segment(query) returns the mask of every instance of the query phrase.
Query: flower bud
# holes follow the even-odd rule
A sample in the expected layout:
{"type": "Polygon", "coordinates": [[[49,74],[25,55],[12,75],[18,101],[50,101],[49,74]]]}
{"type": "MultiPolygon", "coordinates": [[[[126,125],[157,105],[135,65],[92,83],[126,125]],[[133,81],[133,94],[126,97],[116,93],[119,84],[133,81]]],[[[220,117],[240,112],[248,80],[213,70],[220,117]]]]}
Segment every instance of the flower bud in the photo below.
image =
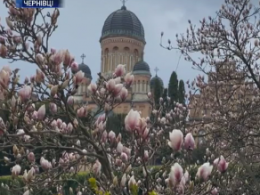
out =
{"type": "Polygon", "coordinates": [[[50,103],[49,105],[51,113],[55,114],[57,111],[57,105],[54,103],[50,103]]]}
{"type": "Polygon", "coordinates": [[[74,103],[74,97],[73,96],[69,96],[67,102],[68,105],[73,105],[74,103]]]}
{"type": "Polygon", "coordinates": [[[126,71],[125,69],[125,65],[119,64],[116,68],[114,73],[116,77],[120,77],[124,75],[126,71]]]}
{"type": "Polygon", "coordinates": [[[43,120],[45,116],[46,112],[46,108],[45,105],[42,105],[39,109],[37,113],[37,119],[39,120],[43,120]]]}

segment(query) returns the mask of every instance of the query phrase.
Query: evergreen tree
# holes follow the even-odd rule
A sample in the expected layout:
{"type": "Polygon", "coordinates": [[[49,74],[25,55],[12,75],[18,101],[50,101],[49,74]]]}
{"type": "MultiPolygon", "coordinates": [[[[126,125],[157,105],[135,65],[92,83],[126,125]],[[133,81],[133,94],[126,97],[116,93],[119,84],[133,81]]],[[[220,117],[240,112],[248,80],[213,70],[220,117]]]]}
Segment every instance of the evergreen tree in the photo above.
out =
{"type": "Polygon", "coordinates": [[[154,87],[153,92],[154,100],[156,108],[160,107],[159,106],[160,97],[162,97],[163,91],[163,86],[162,88],[161,83],[159,79],[157,78],[156,78],[154,83],[154,87]]]}
{"type": "Polygon", "coordinates": [[[113,130],[116,134],[117,136],[120,132],[121,133],[124,140],[126,137],[127,131],[125,131],[124,120],[126,116],[126,114],[117,114],[113,113],[112,115],[107,118],[106,129],[107,127],[108,131],[113,130]]]}
{"type": "Polygon", "coordinates": [[[165,113],[169,105],[168,104],[167,98],[168,94],[168,89],[166,88],[164,88],[162,97],[163,99],[164,104],[163,107],[164,107],[163,110],[162,116],[165,116],[165,113]]]}
{"type": "Polygon", "coordinates": [[[181,104],[185,105],[185,85],[183,80],[180,80],[179,85],[178,91],[179,95],[178,94],[179,98],[179,103],[183,103],[181,104]]]}
{"type": "Polygon", "coordinates": [[[165,102],[167,99],[168,93],[168,89],[166,88],[164,88],[162,97],[165,102]]]}
{"type": "Polygon", "coordinates": [[[179,92],[178,91],[178,81],[177,74],[174,70],[171,75],[168,87],[168,95],[171,99],[171,107],[173,107],[173,102],[178,102],[179,98],[178,97],[179,92]]]}

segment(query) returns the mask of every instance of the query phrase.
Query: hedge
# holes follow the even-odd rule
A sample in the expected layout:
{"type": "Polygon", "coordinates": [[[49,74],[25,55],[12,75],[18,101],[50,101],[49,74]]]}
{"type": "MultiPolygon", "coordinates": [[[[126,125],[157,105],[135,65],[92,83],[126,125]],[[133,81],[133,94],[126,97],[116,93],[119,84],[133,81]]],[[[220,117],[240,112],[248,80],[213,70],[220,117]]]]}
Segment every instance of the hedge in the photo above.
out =
{"type": "MultiPolygon", "coordinates": [[[[21,175],[15,180],[10,176],[0,176],[0,195],[22,195],[24,192],[24,183],[21,175]],[[19,191],[12,193],[7,189],[3,186],[3,184],[7,184],[12,190],[16,185],[16,187],[20,187],[19,191]]],[[[70,174],[63,176],[68,178],[63,185],[64,195],[71,195],[69,192],[69,188],[71,188],[75,191],[79,185],[79,184],[86,185],[87,185],[88,181],[89,178],[92,177],[92,174],[87,172],[80,172],[71,176],[70,174]]],[[[57,195],[56,187],[52,189],[50,189],[43,191],[39,191],[35,192],[34,191],[32,195],[57,195]]],[[[161,170],[162,166],[158,165],[160,166],[148,166],[149,172],[153,174],[156,173],[160,172],[160,174],[162,174],[161,170]]],[[[197,170],[197,169],[199,165],[195,165],[191,167],[190,168],[189,172],[192,180],[194,181],[197,170]]],[[[142,174],[142,168],[140,167],[136,167],[132,170],[138,174],[142,174]]],[[[230,164],[229,168],[230,172],[234,171],[235,166],[230,164]]],[[[259,174],[256,174],[256,179],[260,179],[259,174]]],[[[195,185],[198,182],[200,181],[195,181],[195,185]]]]}
{"type": "MultiPolygon", "coordinates": [[[[25,185],[23,181],[22,176],[20,176],[14,180],[12,176],[1,176],[0,179],[0,195],[22,195],[24,192],[24,187],[25,185]],[[7,184],[11,189],[19,188],[20,189],[15,192],[12,192],[12,193],[7,189],[6,188],[3,184],[7,184]]],[[[67,175],[71,179],[67,179],[65,182],[64,187],[63,189],[65,193],[64,195],[71,195],[69,192],[69,188],[71,188],[75,190],[79,185],[79,183],[82,184],[84,184],[91,176],[92,175],[86,172],[80,172],[75,175],[67,175]]],[[[57,192],[56,188],[52,188],[54,189],[50,189],[42,191],[34,191],[33,194],[41,195],[52,195],[57,194],[57,192]]]]}

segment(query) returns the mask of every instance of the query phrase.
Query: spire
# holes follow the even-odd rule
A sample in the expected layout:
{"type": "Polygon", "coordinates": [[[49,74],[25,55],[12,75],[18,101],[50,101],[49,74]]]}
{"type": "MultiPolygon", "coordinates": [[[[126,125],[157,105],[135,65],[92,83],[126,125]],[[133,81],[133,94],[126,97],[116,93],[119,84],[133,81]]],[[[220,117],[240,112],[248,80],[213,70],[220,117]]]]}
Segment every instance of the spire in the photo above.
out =
{"type": "Polygon", "coordinates": [[[122,4],[123,4],[121,8],[122,10],[126,10],[126,8],[125,4],[127,0],[121,0],[122,4]]]}
{"type": "Polygon", "coordinates": [[[156,77],[157,77],[157,73],[159,70],[157,67],[154,69],[156,73],[156,77]]]}
{"type": "Polygon", "coordinates": [[[81,55],[82,60],[82,64],[84,64],[84,58],[87,56],[84,54],[81,55]]]}

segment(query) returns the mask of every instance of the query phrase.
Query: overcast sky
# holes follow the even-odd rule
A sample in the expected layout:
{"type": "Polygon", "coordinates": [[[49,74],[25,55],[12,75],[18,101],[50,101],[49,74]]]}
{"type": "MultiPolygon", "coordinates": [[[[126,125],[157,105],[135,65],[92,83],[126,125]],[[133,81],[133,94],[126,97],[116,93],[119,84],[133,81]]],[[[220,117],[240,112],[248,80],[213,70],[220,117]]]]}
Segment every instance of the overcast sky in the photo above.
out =
{"type": "MultiPolygon", "coordinates": [[[[160,42],[160,33],[164,30],[166,44],[169,37],[175,45],[175,33],[185,33],[188,26],[188,19],[191,19],[194,23],[199,25],[199,20],[210,15],[213,16],[220,7],[224,0],[137,0],[130,0],[126,2],[127,8],[136,14],[144,26],[146,43],[144,59],[150,66],[153,76],[155,67],[159,68],[158,75],[163,79],[165,86],[167,86],[171,72],[176,70],[180,53],[176,51],[169,51],[164,49],[159,46],[160,42]]],[[[75,56],[77,62],[82,62],[80,57],[83,52],[86,55],[85,62],[91,68],[94,81],[97,77],[96,75],[100,69],[100,60],[101,50],[99,40],[104,22],[110,13],[120,8],[123,3],[119,0],[65,0],[65,7],[61,9],[61,15],[58,22],[59,26],[51,39],[51,46],[57,49],[69,49],[71,53],[75,56]]],[[[181,59],[177,71],[179,79],[187,80],[193,78],[198,72],[192,70],[190,64],[181,59]]],[[[21,77],[25,79],[25,75],[33,75],[37,66],[21,62],[17,62],[11,65],[12,68],[19,67],[21,70],[21,77]]],[[[0,10],[2,22],[7,15],[7,9],[0,3],[0,10]]],[[[0,59],[0,67],[7,64],[7,61],[0,59]]]]}

